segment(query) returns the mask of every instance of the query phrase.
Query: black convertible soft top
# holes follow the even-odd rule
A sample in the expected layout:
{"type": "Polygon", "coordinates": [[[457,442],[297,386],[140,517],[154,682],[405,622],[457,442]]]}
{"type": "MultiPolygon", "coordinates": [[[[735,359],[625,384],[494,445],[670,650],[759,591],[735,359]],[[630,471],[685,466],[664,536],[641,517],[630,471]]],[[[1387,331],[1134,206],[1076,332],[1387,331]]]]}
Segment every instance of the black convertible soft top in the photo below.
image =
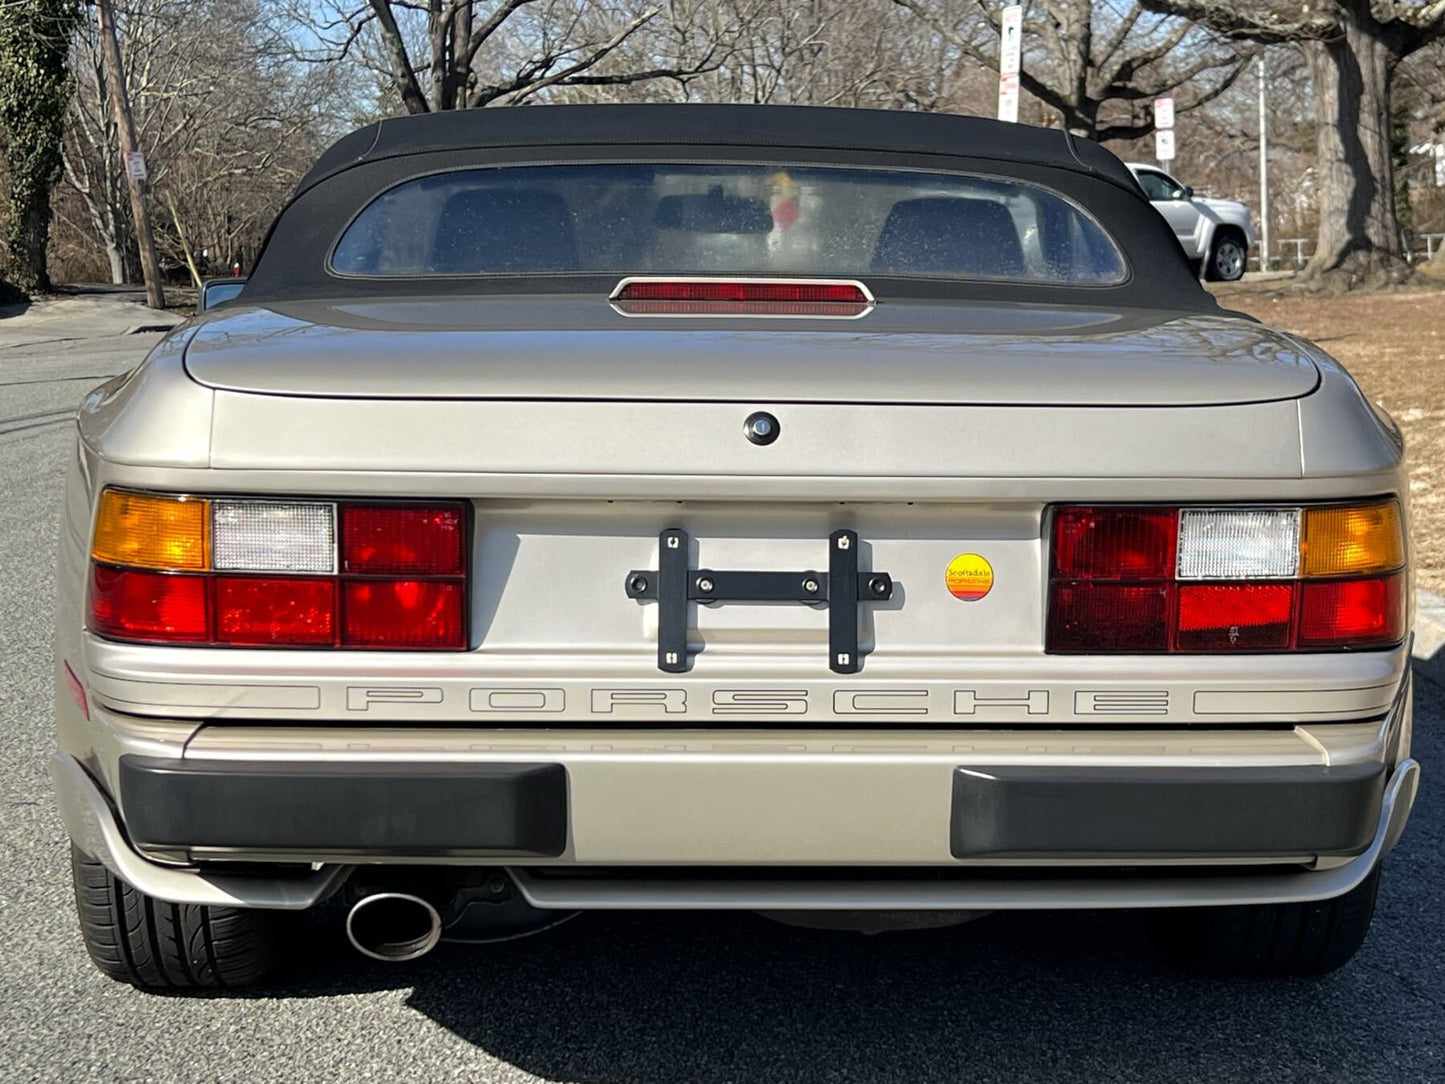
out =
{"type": "Polygon", "coordinates": [[[351,220],[378,196],[405,180],[462,168],[504,164],[580,162],[599,159],[636,161],[757,160],[797,164],[865,164],[982,173],[1041,184],[1060,192],[1093,214],[1122,249],[1130,272],[1125,282],[1104,287],[904,278],[868,282],[881,301],[890,296],[1205,311],[1218,311],[1213,297],[1200,286],[1167,222],[1150,205],[1122,161],[1100,146],[1061,131],[948,114],[794,106],[642,104],[634,105],[564,105],[466,110],[386,119],[353,132],[330,147],[304,177],[274,223],[242,297],[260,303],[304,299],[542,291],[609,292],[617,276],[555,275],[367,279],[337,275],[328,267],[329,254],[351,220]]]}
{"type": "Polygon", "coordinates": [[[1132,188],[1135,182],[1120,160],[1093,142],[1077,140],[1061,129],[1046,129],[978,117],[933,113],[799,106],[637,104],[546,106],[463,110],[382,120],[345,136],[327,150],[298,185],[298,193],[357,164],[406,155],[477,148],[511,148],[637,144],[857,150],[957,156],[1006,162],[1024,162],[1099,174],[1132,188]]]}

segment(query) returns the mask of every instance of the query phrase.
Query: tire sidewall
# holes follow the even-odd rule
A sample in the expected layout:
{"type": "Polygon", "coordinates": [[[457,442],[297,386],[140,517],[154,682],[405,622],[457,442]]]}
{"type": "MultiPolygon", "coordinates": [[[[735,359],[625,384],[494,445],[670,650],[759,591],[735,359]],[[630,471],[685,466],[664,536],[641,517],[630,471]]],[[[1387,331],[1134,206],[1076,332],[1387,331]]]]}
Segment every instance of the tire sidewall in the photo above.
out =
{"type": "Polygon", "coordinates": [[[1241,240],[1231,232],[1216,239],[1209,263],[1210,277],[1217,281],[1237,281],[1243,277],[1247,261],[1247,253],[1241,240]],[[1222,258],[1228,250],[1238,254],[1237,272],[1230,275],[1222,265],[1222,258]]]}

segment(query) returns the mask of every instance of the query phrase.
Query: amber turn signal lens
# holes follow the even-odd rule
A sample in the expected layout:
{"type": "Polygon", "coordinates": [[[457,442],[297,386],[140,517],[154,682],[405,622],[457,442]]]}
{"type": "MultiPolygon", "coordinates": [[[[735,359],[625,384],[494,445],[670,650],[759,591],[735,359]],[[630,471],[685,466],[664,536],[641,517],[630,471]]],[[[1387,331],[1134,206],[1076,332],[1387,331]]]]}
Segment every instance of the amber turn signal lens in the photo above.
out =
{"type": "Polygon", "coordinates": [[[1392,571],[1404,566],[1404,544],[1399,506],[1394,500],[1363,506],[1311,508],[1305,510],[1302,549],[1302,576],[1309,578],[1355,575],[1392,571]]]}
{"type": "Polygon", "coordinates": [[[123,566],[168,570],[205,570],[208,566],[208,548],[209,502],[203,500],[135,493],[107,489],[101,496],[91,554],[96,561],[123,566]]]}

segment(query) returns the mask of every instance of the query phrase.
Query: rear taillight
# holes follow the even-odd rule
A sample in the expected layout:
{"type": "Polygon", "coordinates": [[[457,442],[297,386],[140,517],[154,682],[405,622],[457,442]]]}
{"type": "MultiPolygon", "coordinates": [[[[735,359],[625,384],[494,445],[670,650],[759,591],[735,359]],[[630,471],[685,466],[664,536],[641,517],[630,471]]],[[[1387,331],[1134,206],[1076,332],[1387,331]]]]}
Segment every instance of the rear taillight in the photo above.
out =
{"type": "Polygon", "coordinates": [[[90,586],[90,628],[101,635],[116,639],[196,643],[211,640],[206,576],[119,568],[109,565],[93,564],[90,586]]]}
{"type": "Polygon", "coordinates": [[[102,637],[136,642],[271,647],[332,647],[380,649],[463,650],[467,645],[467,513],[462,502],[397,503],[209,499],[107,490],[101,496],[93,542],[88,627],[102,637]]]}
{"type": "Polygon", "coordinates": [[[611,297],[612,305],[625,316],[779,316],[857,318],[870,311],[875,301],[863,283],[852,280],[786,279],[690,277],[632,278],[621,280],[611,297]]]}
{"type": "Polygon", "coordinates": [[[1378,648],[1397,644],[1405,637],[1405,548],[1399,505],[1392,500],[1363,505],[1286,508],[1059,507],[1053,513],[1046,650],[1059,653],[1266,652],[1378,648]]]}
{"type": "Polygon", "coordinates": [[[380,505],[347,505],[342,507],[342,570],[349,574],[394,575],[410,574],[461,576],[464,570],[465,518],[460,506],[453,504],[418,506],[380,505]]]}

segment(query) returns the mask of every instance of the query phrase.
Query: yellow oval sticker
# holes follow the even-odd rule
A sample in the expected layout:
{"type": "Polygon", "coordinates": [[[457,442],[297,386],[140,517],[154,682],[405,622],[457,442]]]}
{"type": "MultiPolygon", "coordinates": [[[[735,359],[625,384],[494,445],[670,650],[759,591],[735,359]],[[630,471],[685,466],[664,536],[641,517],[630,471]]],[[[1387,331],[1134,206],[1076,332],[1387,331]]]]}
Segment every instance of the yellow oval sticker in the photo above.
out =
{"type": "Polygon", "coordinates": [[[987,595],[993,586],[994,576],[992,566],[983,556],[973,553],[957,555],[948,565],[946,571],[946,585],[951,595],[964,601],[977,601],[987,595]]]}

